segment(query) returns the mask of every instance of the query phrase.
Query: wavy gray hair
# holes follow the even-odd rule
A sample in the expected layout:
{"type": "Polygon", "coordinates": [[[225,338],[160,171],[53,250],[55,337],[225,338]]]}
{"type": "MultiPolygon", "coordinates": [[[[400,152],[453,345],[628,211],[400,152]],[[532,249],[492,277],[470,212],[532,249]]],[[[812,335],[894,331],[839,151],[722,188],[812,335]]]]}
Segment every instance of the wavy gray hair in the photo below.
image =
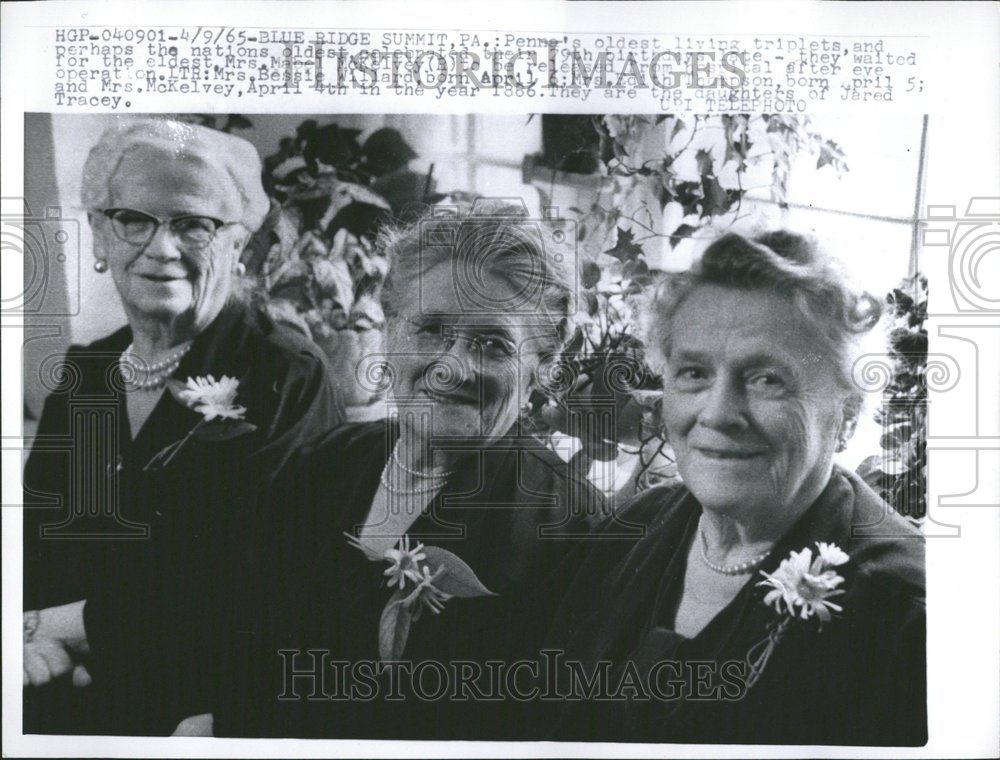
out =
{"type": "Polygon", "coordinates": [[[389,258],[389,270],[381,292],[382,307],[388,319],[398,315],[397,302],[402,289],[414,287],[422,274],[443,262],[451,262],[457,288],[468,301],[471,313],[485,307],[541,316],[552,324],[554,338],[543,350],[557,351],[565,341],[571,316],[575,310],[575,278],[573,241],[564,236],[546,234],[546,226],[558,223],[529,218],[523,207],[500,201],[478,201],[469,209],[456,209],[449,213],[431,212],[409,225],[387,229],[380,234],[378,246],[389,258]],[[515,290],[515,296],[500,301],[489,290],[486,274],[505,280],[515,290]]]}
{"type": "Polygon", "coordinates": [[[269,201],[261,181],[261,160],[254,146],[242,138],[198,125],[161,118],[119,119],[105,131],[89,153],[83,169],[81,200],[88,210],[103,210],[110,202],[111,184],[125,155],[143,147],[152,148],[179,161],[185,161],[211,168],[230,180],[242,199],[243,212],[240,222],[252,234],[259,229],[269,209],[269,201]]]}
{"type": "Polygon", "coordinates": [[[852,370],[861,352],[861,338],[875,327],[882,315],[883,303],[870,294],[853,288],[835,262],[823,252],[813,239],[786,230],[777,230],[749,238],[735,233],[725,234],[711,244],[689,270],[668,275],[653,296],[646,313],[646,334],[652,359],[661,365],[669,353],[673,317],[688,295],[701,285],[714,285],[744,290],[764,290],[788,296],[823,338],[828,352],[839,370],[838,379],[848,396],[861,400],[863,393],[852,380],[852,370]]]}

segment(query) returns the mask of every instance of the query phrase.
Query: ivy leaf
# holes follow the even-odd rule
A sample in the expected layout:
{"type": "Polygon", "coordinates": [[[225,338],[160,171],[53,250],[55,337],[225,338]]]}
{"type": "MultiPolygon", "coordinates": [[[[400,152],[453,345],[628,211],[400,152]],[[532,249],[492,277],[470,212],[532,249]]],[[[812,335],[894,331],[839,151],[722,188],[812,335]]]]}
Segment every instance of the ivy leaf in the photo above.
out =
{"type": "Polygon", "coordinates": [[[622,262],[631,261],[642,255],[642,248],[638,244],[634,242],[634,236],[632,232],[619,227],[617,231],[617,241],[614,247],[604,252],[622,262]]]}
{"type": "Polygon", "coordinates": [[[225,123],[221,130],[228,133],[235,129],[249,129],[253,127],[252,122],[244,116],[237,114],[229,114],[225,123]]]}
{"type": "Polygon", "coordinates": [[[640,295],[644,290],[649,281],[644,278],[641,279],[630,280],[623,290],[623,295],[628,296],[640,295]]]}
{"type": "Polygon", "coordinates": [[[398,170],[406,166],[410,160],[416,158],[417,154],[398,130],[390,128],[381,128],[370,135],[364,143],[360,150],[360,154],[364,161],[364,168],[374,176],[379,177],[398,170]]]}
{"type": "MultiPolygon", "coordinates": [[[[305,144],[302,155],[310,166],[315,166],[318,161],[328,166],[346,167],[359,156],[361,149],[357,139],[362,130],[341,128],[334,124],[329,124],[322,127],[313,127],[305,133],[305,144]]],[[[300,126],[305,127],[305,122],[300,126]]]]}
{"type": "Polygon", "coordinates": [[[353,202],[340,210],[334,215],[326,229],[326,236],[332,239],[336,232],[345,228],[358,238],[373,237],[380,225],[387,221],[391,216],[391,212],[382,207],[367,203],[353,202]]]}
{"type": "Polygon", "coordinates": [[[622,272],[624,277],[643,284],[642,280],[648,280],[650,270],[645,261],[641,259],[637,259],[626,262],[623,266],[622,272]]]}
{"type": "Polygon", "coordinates": [[[745,121],[740,117],[732,116],[728,117],[722,116],[725,127],[725,152],[723,163],[733,160],[737,160],[737,171],[742,172],[746,167],[746,161],[750,147],[750,143],[747,135],[745,121]],[[739,131],[739,137],[735,136],[739,131]]]}
{"type": "Polygon", "coordinates": [[[901,475],[907,472],[911,469],[911,465],[901,457],[893,456],[884,456],[880,464],[880,470],[888,475],[901,475]]]}
{"type": "Polygon", "coordinates": [[[880,459],[880,455],[873,455],[864,459],[856,469],[856,473],[861,477],[871,486],[881,478],[881,472],[879,469],[880,459]]]}
{"type": "Polygon", "coordinates": [[[467,598],[494,595],[478,578],[472,568],[456,555],[448,550],[435,546],[425,546],[423,550],[428,566],[434,568],[445,567],[445,572],[434,584],[439,590],[456,597],[467,598]]]}
{"type": "Polygon", "coordinates": [[[266,304],[266,313],[274,323],[286,325],[300,332],[306,337],[311,339],[312,335],[308,324],[296,308],[294,303],[286,299],[271,297],[266,304]]]}
{"type": "MultiPolygon", "coordinates": [[[[892,431],[881,436],[880,441],[880,445],[883,451],[887,451],[898,452],[902,455],[907,445],[911,442],[912,434],[908,429],[904,430],[900,430],[892,431]]],[[[908,458],[907,456],[901,456],[898,458],[908,458]]]]}
{"type": "Polygon", "coordinates": [[[381,616],[379,628],[379,656],[384,661],[398,661],[402,656],[409,633],[413,617],[412,611],[405,603],[406,596],[402,590],[397,590],[392,596],[383,611],[381,616]]]}
{"type": "Polygon", "coordinates": [[[843,151],[838,144],[831,140],[826,140],[820,147],[820,154],[815,168],[819,169],[826,165],[831,165],[840,171],[847,171],[847,166],[844,160],[844,155],[843,151]]]}
{"type": "MultiPolygon", "coordinates": [[[[585,310],[588,316],[592,317],[596,316],[599,307],[599,303],[597,295],[593,291],[587,290],[582,293],[582,296],[585,302],[585,310]]],[[[581,336],[580,347],[582,347],[582,331],[581,336]]],[[[570,350],[568,346],[566,350],[570,350]]],[[[574,350],[579,350],[579,346],[578,348],[574,350]]]]}
{"type": "Polygon", "coordinates": [[[701,182],[680,182],[675,184],[673,201],[675,200],[681,204],[683,212],[683,216],[688,216],[697,212],[697,207],[701,202],[704,196],[701,182]]]}
{"type": "Polygon", "coordinates": [[[714,176],[714,165],[711,153],[708,149],[701,149],[696,152],[696,160],[699,173],[703,178],[707,175],[710,176],[714,176]]]}
{"type": "Polygon", "coordinates": [[[766,116],[767,126],[766,132],[770,133],[783,132],[787,133],[795,131],[795,126],[787,121],[785,116],[771,115],[767,117],[766,116]]]}
{"type": "Polygon", "coordinates": [[[699,228],[688,224],[680,224],[670,236],[670,242],[672,246],[689,237],[699,228]]]}
{"type": "MultiPolygon", "coordinates": [[[[577,325],[572,336],[564,349],[567,354],[571,356],[578,352],[582,349],[584,341],[584,334],[582,328],[578,325],[577,325]]],[[[597,303],[596,296],[594,296],[594,302],[595,314],[597,303]]]]}
{"type": "Polygon", "coordinates": [[[730,203],[728,195],[716,178],[702,175],[702,184],[704,195],[702,207],[702,216],[715,215],[725,213],[729,208],[730,203]]]}
{"type": "Polygon", "coordinates": [[[671,141],[685,128],[684,120],[677,118],[673,127],[670,137],[671,141]]]}
{"type": "Polygon", "coordinates": [[[592,288],[597,284],[601,277],[601,269],[595,262],[589,261],[584,264],[581,274],[581,283],[583,287],[588,289],[592,288]]]}
{"type": "Polygon", "coordinates": [[[354,301],[353,290],[353,283],[347,263],[342,259],[335,261],[331,261],[327,259],[318,259],[312,262],[312,274],[322,294],[333,299],[337,303],[347,312],[351,309],[354,301]]]}
{"type": "Polygon", "coordinates": [[[899,288],[894,288],[887,297],[887,301],[897,307],[898,313],[908,312],[913,308],[914,302],[912,297],[899,288]]]}

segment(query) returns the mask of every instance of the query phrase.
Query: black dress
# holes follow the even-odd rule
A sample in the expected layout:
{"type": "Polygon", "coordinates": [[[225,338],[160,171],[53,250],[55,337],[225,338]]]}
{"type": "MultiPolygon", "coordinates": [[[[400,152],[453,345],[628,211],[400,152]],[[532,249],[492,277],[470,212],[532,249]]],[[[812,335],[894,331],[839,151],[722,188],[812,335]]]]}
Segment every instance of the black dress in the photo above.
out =
{"type": "Polygon", "coordinates": [[[581,699],[564,701],[558,721],[551,712],[550,738],[658,742],[894,745],[914,746],[926,743],[924,543],[918,532],[888,507],[855,474],[836,468],[825,491],[767,557],[760,569],[772,573],[789,554],[809,546],[816,557],[818,541],[834,543],[851,557],[837,572],[844,577],[844,594],[831,599],[844,608],[820,629],[815,619],[794,621],[779,640],[756,683],[747,687],[748,660],[758,660],[771,625],[781,617],[762,601],[769,588],[756,585],[764,578],[756,572],[734,599],[698,634],[689,639],[671,629],[683,586],[688,552],[702,508],[684,487],[651,489],[623,510],[623,517],[648,526],[647,536],[615,563],[594,551],[582,567],[553,626],[550,643],[568,647],[567,658],[587,663],[586,676],[595,674],[597,661],[611,661],[607,700],[581,699]]]}
{"type": "MultiPolygon", "coordinates": [[[[265,534],[258,537],[257,572],[261,585],[241,607],[252,614],[234,626],[239,634],[228,667],[226,698],[215,709],[215,733],[221,736],[293,736],[343,738],[506,738],[520,733],[515,700],[473,700],[468,695],[438,694],[441,669],[426,673],[420,700],[401,671],[394,689],[386,672],[357,684],[361,690],[341,690],[336,671],[320,658],[339,662],[353,685],[356,667],[376,667],[380,616],[392,590],[386,588],[385,562],[371,562],[343,536],[363,525],[398,433],[394,423],[348,425],[305,448],[271,503],[261,503],[254,522],[265,534]],[[291,678],[287,664],[307,673],[315,662],[326,675],[291,678]],[[294,513],[294,519],[274,519],[294,513]]],[[[523,657],[537,657],[546,622],[560,592],[549,580],[569,551],[603,515],[604,503],[592,486],[569,477],[566,464],[536,440],[510,434],[496,443],[469,451],[439,494],[406,534],[413,540],[448,549],[465,561],[496,596],[449,599],[440,615],[425,614],[413,624],[401,659],[413,666],[432,661],[445,667],[451,687],[456,669],[484,673],[486,661],[512,663],[523,657]]]]}
{"type": "Polygon", "coordinates": [[[245,500],[265,488],[299,442],[342,421],[342,407],[332,386],[324,356],[312,343],[272,323],[260,312],[238,303],[228,305],[192,345],[172,377],[229,376],[240,380],[236,400],[257,430],[226,441],[190,440],[163,470],[143,470],[157,452],[185,436],[202,417],[165,392],[134,440],[131,436],[118,360],[132,338],[128,327],[90,345],[70,347],[63,366],[52,373],[61,383],[46,401],[33,449],[25,467],[24,602],[27,610],[87,599],[86,613],[128,628],[134,638],[158,643],[153,652],[147,650],[141,667],[128,667],[118,651],[101,651],[102,625],[87,628],[95,653],[89,666],[95,684],[78,692],[62,681],[40,690],[26,690],[26,732],[169,733],[180,718],[201,710],[185,701],[204,690],[194,673],[178,674],[177,663],[190,662],[205,643],[204,631],[191,627],[180,640],[162,641],[155,610],[168,609],[178,619],[203,620],[199,608],[208,603],[226,569],[221,561],[245,500]],[[121,614],[128,598],[128,617],[97,611],[103,605],[121,614]]]}

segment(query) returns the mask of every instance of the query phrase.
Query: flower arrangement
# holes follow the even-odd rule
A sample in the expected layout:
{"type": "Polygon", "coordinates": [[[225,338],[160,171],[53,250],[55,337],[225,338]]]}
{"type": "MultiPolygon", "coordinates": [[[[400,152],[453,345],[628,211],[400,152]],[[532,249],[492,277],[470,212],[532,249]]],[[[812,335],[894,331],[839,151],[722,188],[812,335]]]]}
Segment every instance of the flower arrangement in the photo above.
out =
{"type": "Polygon", "coordinates": [[[206,377],[189,377],[184,385],[172,379],[166,383],[173,397],[185,406],[202,415],[202,419],[182,438],[156,453],[144,467],[145,471],[165,468],[191,438],[209,441],[224,441],[251,433],[257,429],[255,425],[245,420],[246,407],[236,404],[239,380],[223,375],[218,381],[211,374],[206,377]]]}
{"type": "Polygon", "coordinates": [[[472,568],[455,554],[445,549],[420,543],[413,545],[405,534],[394,547],[379,553],[360,538],[345,533],[350,546],[361,551],[369,561],[390,563],[383,573],[387,578],[387,587],[395,589],[384,608],[381,616],[378,638],[379,657],[384,661],[399,660],[403,653],[412,623],[419,620],[425,608],[437,616],[444,609],[445,603],[455,597],[466,598],[495,595],[478,578],[472,568]]]}

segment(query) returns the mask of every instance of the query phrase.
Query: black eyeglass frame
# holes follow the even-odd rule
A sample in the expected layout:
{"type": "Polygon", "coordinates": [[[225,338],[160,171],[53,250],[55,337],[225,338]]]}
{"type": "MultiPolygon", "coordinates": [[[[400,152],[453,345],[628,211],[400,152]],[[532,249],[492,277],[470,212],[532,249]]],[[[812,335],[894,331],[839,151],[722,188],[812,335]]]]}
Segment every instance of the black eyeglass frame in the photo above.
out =
{"type": "Polygon", "coordinates": [[[126,207],[113,207],[99,211],[110,221],[112,231],[118,239],[131,245],[145,245],[153,239],[162,225],[167,224],[171,234],[189,250],[201,250],[211,244],[220,230],[227,226],[241,224],[239,221],[227,222],[211,216],[200,214],[185,214],[174,217],[158,217],[147,212],[126,207]],[[147,238],[142,241],[130,240],[118,232],[114,217],[121,212],[128,212],[145,217],[154,222],[155,224],[147,238]],[[174,223],[190,219],[203,219],[209,221],[213,226],[210,239],[201,244],[193,245],[184,241],[174,228],[174,223]]]}

